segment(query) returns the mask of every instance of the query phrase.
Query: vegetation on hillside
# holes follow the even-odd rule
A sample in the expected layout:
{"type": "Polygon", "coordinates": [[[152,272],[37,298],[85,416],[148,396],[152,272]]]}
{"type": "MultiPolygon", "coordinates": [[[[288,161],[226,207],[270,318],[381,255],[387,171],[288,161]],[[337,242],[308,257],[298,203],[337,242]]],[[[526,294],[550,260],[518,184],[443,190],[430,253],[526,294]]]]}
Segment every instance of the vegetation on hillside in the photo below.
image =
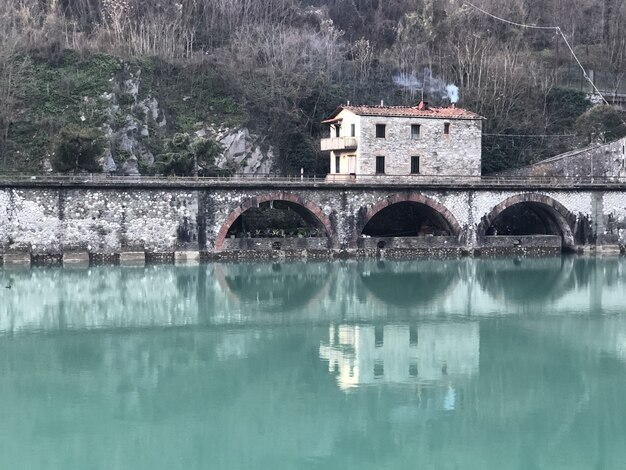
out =
{"type": "MultiPolygon", "coordinates": [[[[232,125],[244,124],[267,137],[278,151],[277,171],[297,174],[302,166],[309,173],[326,173],[327,160],[319,153],[320,121],[342,102],[364,103],[415,104],[423,97],[432,104],[448,104],[439,88],[451,83],[460,87],[460,105],[484,116],[483,168],[486,172],[520,166],[587,143],[591,135],[620,136],[625,132],[619,115],[600,110],[587,113],[591,105],[586,98],[588,88],[580,69],[561,38],[552,30],[520,28],[498,21],[460,0],[185,0],[168,2],[148,0],[0,0],[0,170],[41,171],[46,160],[52,161],[62,128],[78,134],[99,129],[106,135],[113,160],[120,165],[135,152],[156,156],[157,166],[135,154],[152,171],[198,170],[187,162],[194,155],[189,143],[184,149],[171,147],[175,138],[193,133],[198,122],[232,125]],[[141,149],[130,148],[119,131],[143,138],[141,149]],[[163,116],[149,116],[151,99],[157,100],[163,116]],[[145,129],[136,129],[135,122],[145,123],[145,129]],[[607,130],[598,131],[599,121],[607,130]]],[[[624,92],[626,67],[626,3],[616,0],[474,0],[478,7],[523,24],[560,26],[582,63],[604,90],[624,92]]],[[[205,163],[204,171],[211,172],[213,155],[205,163]]]]}

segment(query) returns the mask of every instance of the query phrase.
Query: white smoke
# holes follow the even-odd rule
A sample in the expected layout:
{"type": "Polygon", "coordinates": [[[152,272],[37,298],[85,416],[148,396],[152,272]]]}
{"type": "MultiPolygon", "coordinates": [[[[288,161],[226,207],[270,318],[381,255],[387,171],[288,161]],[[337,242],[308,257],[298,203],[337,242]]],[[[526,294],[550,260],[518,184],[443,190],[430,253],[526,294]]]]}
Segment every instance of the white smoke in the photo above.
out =
{"type": "Polygon", "coordinates": [[[459,100],[459,89],[456,85],[452,84],[448,84],[446,87],[447,94],[451,103],[457,103],[459,100]]]}
{"type": "Polygon", "coordinates": [[[459,88],[453,84],[449,84],[440,78],[433,75],[429,68],[425,68],[422,73],[416,74],[398,73],[393,76],[393,83],[410,91],[412,99],[422,94],[429,99],[449,101],[451,103],[457,103],[459,100],[459,88]]]}

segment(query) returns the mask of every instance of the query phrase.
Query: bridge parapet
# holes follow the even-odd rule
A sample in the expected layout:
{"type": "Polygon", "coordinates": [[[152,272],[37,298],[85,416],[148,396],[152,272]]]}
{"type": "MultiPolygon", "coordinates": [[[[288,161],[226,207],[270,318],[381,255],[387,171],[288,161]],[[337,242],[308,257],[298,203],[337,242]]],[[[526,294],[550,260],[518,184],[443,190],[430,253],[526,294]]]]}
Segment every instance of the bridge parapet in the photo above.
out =
{"type": "Polygon", "coordinates": [[[259,188],[274,189],[278,188],[309,189],[355,189],[397,187],[416,189],[424,188],[479,189],[511,188],[534,189],[626,189],[626,174],[613,176],[601,175],[593,176],[539,175],[523,170],[495,176],[477,176],[451,175],[430,176],[412,175],[364,175],[357,178],[332,178],[312,176],[239,175],[224,177],[165,177],[143,176],[111,176],[99,174],[71,175],[0,175],[0,188],[25,187],[109,188],[152,189],[183,188],[203,189],[218,188],[259,188]]]}
{"type": "Polygon", "coordinates": [[[195,259],[173,253],[192,251],[211,257],[238,247],[249,247],[253,250],[279,253],[288,246],[300,252],[327,250],[328,256],[356,255],[361,245],[368,255],[384,256],[390,249],[419,251],[423,245],[429,249],[439,245],[450,248],[453,254],[472,253],[485,247],[485,236],[492,235],[495,219],[512,207],[524,206],[534,213],[544,228],[540,235],[558,235],[564,247],[572,248],[626,246],[626,182],[612,180],[574,183],[542,178],[436,178],[418,185],[386,180],[375,183],[335,183],[318,180],[269,179],[121,178],[92,178],[87,175],[66,178],[46,177],[14,177],[0,181],[0,257],[13,253],[17,247],[28,247],[32,256],[41,259],[59,259],[66,250],[86,252],[93,259],[116,259],[129,247],[141,247],[148,259],[195,259]],[[275,200],[282,201],[321,222],[327,239],[301,241],[297,239],[280,242],[280,249],[274,242],[233,240],[229,230],[239,216],[247,210],[275,200]],[[412,213],[421,229],[409,236],[427,237],[420,240],[406,240],[405,226],[390,234],[381,232],[387,223],[405,217],[392,212],[402,206],[412,213]],[[377,214],[388,210],[393,215],[382,217],[375,232],[379,239],[396,238],[395,244],[386,239],[383,247],[362,236],[365,226],[377,214]],[[451,235],[456,243],[442,241],[451,235]]]}

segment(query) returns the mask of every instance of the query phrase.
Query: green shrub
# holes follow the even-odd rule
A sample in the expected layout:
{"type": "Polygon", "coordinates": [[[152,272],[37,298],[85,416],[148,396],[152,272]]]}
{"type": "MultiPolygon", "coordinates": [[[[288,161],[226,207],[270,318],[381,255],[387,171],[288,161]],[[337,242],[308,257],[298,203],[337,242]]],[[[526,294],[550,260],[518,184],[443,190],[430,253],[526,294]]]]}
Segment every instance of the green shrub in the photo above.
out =
{"type": "Polygon", "coordinates": [[[602,141],[612,141],[620,138],[626,135],[626,126],[622,118],[616,109],[611,106],[605,105],[597,105],[592,108],[579,117],[576,123],[576,128],[579,134],[587,138],[590,142],[595,140],[602,141]]]}
{"type": "Polygon", "coordinates": [[[75,126],[69,126],[60,130],[54,146],[55,150],[53,163],[53,167],[56,171],[65,172],[72,171],[77,172],[81,171],[96,172],[102,171],[97,161],[104,149],[104,136],[101,130],[97,128],[82,128],[75,126]]]}
{"type": "Polygon", "coordinates": [[[166,140],[165,145],[165,152],[156,156],[154,166],[155,172],[162,174],[169,175],[190,176],[194,174],[197,168],[198,174],[205,176],[214,176],[220,173],[219,169],[215,165],[215,159],[222,151],[222,146],[217,142],[211,139],[207,139],[203,138],[192,141],[190,135],[186,133],[177,133],[170,139],[166,140]]]}

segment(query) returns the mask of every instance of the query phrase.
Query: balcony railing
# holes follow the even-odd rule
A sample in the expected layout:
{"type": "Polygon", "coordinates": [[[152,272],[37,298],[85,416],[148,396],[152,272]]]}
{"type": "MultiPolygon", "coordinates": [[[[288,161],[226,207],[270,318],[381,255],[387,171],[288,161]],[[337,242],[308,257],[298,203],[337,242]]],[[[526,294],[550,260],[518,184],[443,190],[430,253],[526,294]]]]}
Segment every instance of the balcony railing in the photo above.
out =
{"type": "Polygon", "coordinates": [[[357,149],[358,141],[356,137],[336,137],[330,138],[321,139],[321,150],[324,151],[349,150],[353,150],[357,149]]]}

